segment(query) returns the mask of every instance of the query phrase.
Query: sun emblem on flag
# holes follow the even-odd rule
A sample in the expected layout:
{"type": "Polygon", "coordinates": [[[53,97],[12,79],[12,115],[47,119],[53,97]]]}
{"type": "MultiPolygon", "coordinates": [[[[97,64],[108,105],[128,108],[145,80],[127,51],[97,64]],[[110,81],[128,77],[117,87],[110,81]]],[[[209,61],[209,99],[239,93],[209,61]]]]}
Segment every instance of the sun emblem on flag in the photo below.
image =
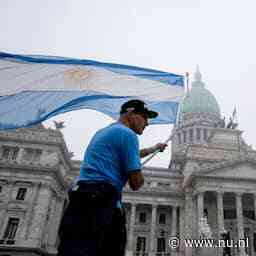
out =
{"type": "Polygon", "coordinates": [[[86,89],[88,81],[88,77],[90,76],[90,72],[88,70],[80,68],[74,68],[66,70],[64,74],[64,81],[67,86],[73,89],[78,89],[83,90],[81,89],[86,89]]]}

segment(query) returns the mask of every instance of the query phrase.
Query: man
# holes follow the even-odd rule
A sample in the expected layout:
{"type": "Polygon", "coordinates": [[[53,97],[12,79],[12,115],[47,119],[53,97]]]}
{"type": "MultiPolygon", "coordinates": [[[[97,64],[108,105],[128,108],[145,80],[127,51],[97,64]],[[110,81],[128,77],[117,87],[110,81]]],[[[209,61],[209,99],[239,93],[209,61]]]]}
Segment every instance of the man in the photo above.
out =
{"type": "Polygon", "coordinates": [[[144,157],[152,153],[157,150],[163,151],[167,145],[163,143],[158,143],[154,147],[143,149],[139,152],[139,146],[138,139],[136,134],[141,135],[148,124],[148,118],[153,118],[157,117],[158,113],[147,109],[144,102],[139,100],[130,100],[122,105],[118,122],[112,124],[100,130],[95,134],[87,148],[76,185],[70,192],[70,202],[64,214],[59,230],[60,244],[58,250],[60,256],[99,256],[103,255],[122,256],[125,254],[126,235],[125,218],[124,211],[122,206],[121,195],[123,187],[128,183],[132,190],[137,190],[143,185],[144,179],[141,170],[141,166],[140,157],[144,157]]]}

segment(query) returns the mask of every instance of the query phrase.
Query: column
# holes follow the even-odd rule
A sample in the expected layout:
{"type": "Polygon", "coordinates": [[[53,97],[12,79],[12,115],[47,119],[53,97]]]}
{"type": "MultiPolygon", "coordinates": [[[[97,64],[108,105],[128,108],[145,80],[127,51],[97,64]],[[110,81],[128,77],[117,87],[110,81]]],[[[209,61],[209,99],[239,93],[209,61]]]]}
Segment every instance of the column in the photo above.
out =
{"type": "Polygon", "coordinates": [[[249,250],[251,254],[251,256],[255,256],[255,253],[253,243],[253,231],[255,231],[251,229],[249,233],[249,250]]]}
{"type": "MultiPolygon", "coordinates": [[[[251,241],[250,239],[251,245],[251,252],[252,256],[255,256],[256,254],[254,250],[253,242],[254,236],[254,229],[251,234],[251,241]]],[[[254,208],[254,218],[256,221],[256,194],[253,194],[254,208]]]]}
{"type": "Polygon", "coordinates": [[[127,249],[126,255],[128,256],[132,256],[133,254],[133,243],[135,223],[136,213],[136,205],[137,204],[133,203],[131,205],[131,212],[130,217],[129,230],[128,234],[127,249]]]}
{"type": "MultiPolygon", "coordinates": [[[[256,254],[254,250],[253,242],[254,238],[254,229],[251,235],[252,236],[251,239],[251,245],[252,251],[251,249],[252,253],[251,252],[252,256],[255,256],[256,254]]],[[[256,194],[253,194],[254,202],[254,215],[256,221],[256,194]]]]}
{"type": "Polygon", "coordinates": [[[152,207],[151,224],[150,235],[149,248],[150,248],[149,252],[149,256],[154,256],[155,254],[154,249],[155,251],[155,237],[156,225],[157,209],[157,205],[153,204],[152,207]]]}
{"type": "Polygon", "coordinates": [[[184,242],[183,242],[186,237],[187,239],[187,236],[185,232],[185,210],[184,206],[180,206],[179,209],[179,216],[178,220],[179,226],[179,233],[180,245],[178,249],[177,247],[178,253],[179,251],[181,255],[185,255],[185,249],[184,242]]]}
{"type": "MultiPolygon", "coordinates": [[[[218,232],[218,239],[222,239],[222,235],[225,231],[224,224],[224,220],[223,203],[223,198],[224,192],[219,192],[218,190],[217,195],[217,214],[218,232]]],[[[218,255],[221,256],[223,255],[223,249],[221,246],[218,251],[218,255]]]]}
{"type": "Polygon", "coordinates": [[[29,236],[30,229],[33,223],[34,206],[35,206],[38,200],[39,192],[39,191],[41,187],[41,182],[35,182],[33,185],[33,189],[31,202],[27,211],[26,216],[25,223],[26,229],[24,231],[24,239],[27,240],[29,236]]]}
{"type": "Polygon", "coordinates": [[[39,188],[37,197],[37,201],[33,207],[33,214],[30,228],[28,238],[33,244],[33,246],[41,246],[41,245],[43,241],[43,235],[45,230],[46,224],[46,218],[49,206],[50,206],[50,201],[52,193],[48,184],[42,184],[39,188]]]}
{"type": "MultiPolygon", "coordinates": [[[[242,193],[237,193],[235,194],[236,200],[236,205],[237,223],[238,235],[238,239],[244,239],[244,233],[243,216],[242,199],[242,193]]],[[[239,247],[239,256],[245,256],[245,248],[243,247],[239,247]]]]}
{"type": "Polygon", "coordinates": [[[10,201],[14,199],[13,194],[15,185],[13,181],[10,181],[8,185],[8,193],[7,200],[10,201]]]}
{"type": "Polygon", "coordinates": [[[172,237],[177,236],[177,208],[176,206],[172,206],[172,226],[171,235],[174,236],[172,237]]]}
{"type": "Polygon", "coordinates": [[[197,219],[198,223],[197,224],[198,230],[197,235],[199,239],[200,234],[200,231],[202,220],[204,216],[204,194],[201,192],[200,191],[197,195],[197,219]]]}
{"type": "MultiPolygon", "coordinates": [[[[172,206],[172,217],[171,232],[171,237],[177,237],[177,208],[176,206],[172,206]]],[[[177,250],[177,248],[173,249],[171,247],[171,253],[172,251],[176,252],[177,250]]]]}
{"type": "MultiPolygon", "coordinates": [[[[12,183],[10,184],[9,185],[7,181],[2,184],[2,186],[3,186],[1,195],[0,196],[0,203],[2,203],[6,201],[10,201],[10,198],[11,200],[9,193],[10,195],[10,190],[12,190],[11,184],[14,184],[12,183]],[[7,194],[6,192],[7,190],[7,194]]],[[[4,233],[4,232],[3,228],[5,224],[5,220],[7,213],[7,207],[2,204],[3,207],[1,207],[0,212],[0,240],[4,233]]]]}
{"type": "Polygon", "coordinates": [[[191,239],[195,238],[193,232],[193,221],[192,221],[195,216],[193,214],[193,203],[192,192],[190,191],[186,192],[185,193],[185,213],[184,211],[185,219],[185,225],[184,230],[183,239],[181,242],[181,246],[182,250],[184,247],[185,256],[192,256],[193,249],[189,247],[186,247],[184,243],[184,239],[191,239]]]}
{"type": "Polygon", "coordinates": [[[0,150],[0,160],[2,160],[3,148],[1,145],[0,150]]]}
{"type": "Polygon", "coordinates": [[[204,196],[203,192],[199,192],[197,195],[197,207],[198,221],[202,221],[201,220],[204,216],[204,196]]]}
{"type": "Polygon", "coordinates": [[[6,228],[6,225],[7,221],[8,221],[6,217],[7,215],[7,209],[1,209],[0,212],[0,228],[1,226],[0,235],[0,240],[1,240],[3,236],[5,231],[4,228],[5,226],[6,228]]]}
{"type": "MultiPolygon", "coordinates": [[[[198,220],[197,227],[198,227],[197,238],[200,238],[202,230],[204,233],[206,226],[205,228],[204,219],[204,193],[200,191],[199,191],[196,198],[197,200],[197,222],[198,220]]],[[[207,251],[205,247],[201,247],[203,248],[195,248],[193,251],[193,253],[201,255],[207,255],[208,252],[209,254],[209,250],[207,247],[207,251]]]]}
{"type": "Polygon", "coordinates": [[[60,193],[60,194],[54,196],[55,205],[54,210],[51,215],[51,221],[50,223],[51,227],[49,231],[49,235],[48,240],[47,242],[49,246],[49,250],[52,254],[56,254],[56,248],[55,248],[58,237],[58,231],[60,223],[62,217],[64,212],[63,213],[65,199],[65,195],[64,195],[60,193]]]}
{"type": "Polygon", "coordinates": [[[52,234],[55,230],[55,224],[56,222],[55,215],[57,208],[57,198],[56,193],[53,193],[51,198],[50,207],[50,212],[48,212],[49,216],[49,220],[47,224],[47,231],[48,231],[45,237],[45,242],[47,246],[51,246],[54,245],[54,239],[52,239],[52,234]]]}

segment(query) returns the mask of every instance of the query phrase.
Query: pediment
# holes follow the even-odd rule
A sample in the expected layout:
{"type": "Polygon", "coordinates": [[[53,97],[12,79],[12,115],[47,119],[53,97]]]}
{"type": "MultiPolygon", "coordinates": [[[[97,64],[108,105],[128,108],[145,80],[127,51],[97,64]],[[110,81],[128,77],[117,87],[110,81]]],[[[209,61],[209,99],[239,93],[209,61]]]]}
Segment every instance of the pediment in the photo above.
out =
{"type": "Polygon", "coordinates": [[[241,179],[255,179],[256,181],[256,164],[251,162],[239,162],[241,163],[233,162],[235,163],[225,164],[220,164],[214,168],[215,167],[211,167],[209,170],[201,171],[200,174],[198,172],[197,175],[204,176],[217,177],[241,179]]]}

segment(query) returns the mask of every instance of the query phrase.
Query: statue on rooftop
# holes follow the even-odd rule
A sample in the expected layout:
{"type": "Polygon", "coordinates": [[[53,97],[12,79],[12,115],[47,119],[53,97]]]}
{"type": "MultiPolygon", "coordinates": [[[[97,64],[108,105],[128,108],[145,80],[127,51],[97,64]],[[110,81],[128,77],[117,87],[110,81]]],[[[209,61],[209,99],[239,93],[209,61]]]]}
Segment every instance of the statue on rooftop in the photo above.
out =
{"type": "Polygon", "coordinates": [[[64,128],[65,126],[64,125],[64,121],[59,122],[55,121],[53,121],[55,126],[55,128],[60,130],[64,128]]]}

